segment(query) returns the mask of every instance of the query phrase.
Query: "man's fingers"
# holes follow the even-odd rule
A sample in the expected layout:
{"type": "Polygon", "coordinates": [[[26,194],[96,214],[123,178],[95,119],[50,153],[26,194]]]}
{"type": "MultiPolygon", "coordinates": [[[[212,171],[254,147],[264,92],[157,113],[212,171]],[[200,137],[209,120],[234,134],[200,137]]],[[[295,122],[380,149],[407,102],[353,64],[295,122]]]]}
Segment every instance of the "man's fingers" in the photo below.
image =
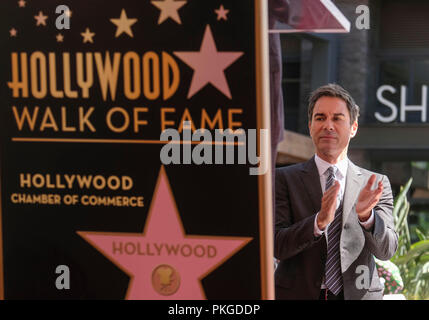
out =
{"type": "Polygon", "coordinates": [[[332,197],[336,197],[340,189],[340,183],[338,181],[334,181],[336,182],[324,193],[323,197],[331,198],[332,197]]]}
{"type": "Polygon", "coordinates": [[[329,193],[324,195],[322,199],[325,202],[333,203],[336,200],[338,192],[331,192],[329,193]]]}
{"type": "Polygon", "coordinates": [[[381,185],[382,186],[374,190],[369,192],[366,200],[366,207],[370,209],[367,210],[373,209],[378,203],[381,197],[383,189],[383,186],[381,185]]]}
{"type": "Polygon", "coordinates": [[[371,190],[373,184],[374,184],[376,177],[376,176],[374,173],[369,179],[365,188],[368,190],[371,190]]]}
{"type": "Polygon", "coordinates": [[[382,181],[379,181],[376,188],[372,190],[371,191],[373,183],[374,184],[376,177],[375,175],[371,175],[370,179],[368,180],[367,184],[361,192],[358,201],[360,204],[360,212],[366,212],[373,209],[378,203],[382,195],[384,187],[382,181]]]}
{"type": "Polygon", "coordinates": [[[323,196],[322,201],[326,206],[331,207],[335,206],[338,193],[340,189],[340,185],[338,181],[334,181],[336,182],[327,190],[323,196]]]}
{"type": "Polygon", "coordinates": [[[373,191],[370,192],[372,193],[369,193],[366,199],[367,199],[367,203],[371,203],[375,201],[378,202],[382,194],[383,189],[376,189],[373,191]]]}
{"type": "Polygon", "coordinates": [[[371,192],[372,196],[376,197],[380,197],[383,191],[383,186],[382,182],[380,186],[380,182],[378,185],[378,188],[377,188],[372,191],[371,192]]]}
{"type": "Polygon", "coordinates": [[[325,194],[334,193],[334,192],[338,192],[340,188],[340,184],[339,181],[335,180],[334,182],[329,189],[325,190],[325,194]]]}
{"type": "Polygon", "coordinates": [[[378,196],[377,198],[376,198],[372,201],[370,206],[372,210],[376,205],[377,205],[380,199],[379,198],[378,196]]]}

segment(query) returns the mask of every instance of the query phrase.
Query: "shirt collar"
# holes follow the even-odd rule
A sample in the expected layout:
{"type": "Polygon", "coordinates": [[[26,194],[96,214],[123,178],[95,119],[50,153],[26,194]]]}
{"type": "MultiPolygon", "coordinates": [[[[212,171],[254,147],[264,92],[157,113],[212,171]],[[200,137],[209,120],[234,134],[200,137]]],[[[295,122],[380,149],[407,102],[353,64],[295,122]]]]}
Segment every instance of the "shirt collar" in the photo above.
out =
{"type": "MultiPolygon", "coordinates": [[[[317,153],[315,156],[315,162],[320,176],[324,174],[328,168],[328,167],[333,166],[329,163],[317,156],[317,153]]],[[[341,173],[342,177],[345,178],[347,173],[348,165],[348,157],[345,157],[344,159],[333,165],[340,171],[338,172],[341,173]]]]}

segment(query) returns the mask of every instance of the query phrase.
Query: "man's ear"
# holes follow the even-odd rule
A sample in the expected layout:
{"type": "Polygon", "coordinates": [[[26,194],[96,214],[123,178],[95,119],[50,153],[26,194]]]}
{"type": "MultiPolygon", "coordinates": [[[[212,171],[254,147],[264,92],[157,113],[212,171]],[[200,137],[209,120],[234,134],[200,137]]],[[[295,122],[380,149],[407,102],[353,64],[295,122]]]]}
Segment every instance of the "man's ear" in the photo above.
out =
{"type": "Polygon", "coordinates": [[[310,136],[311,136],[311,121],[309,121],[308,124],[308,128],[310,136]]]}
{"type": "Polygon", "coordinates": [[[352,124],[350,136],[352,138],[356,135],[358,128],[358,124],[357,120],[352,124]]]}

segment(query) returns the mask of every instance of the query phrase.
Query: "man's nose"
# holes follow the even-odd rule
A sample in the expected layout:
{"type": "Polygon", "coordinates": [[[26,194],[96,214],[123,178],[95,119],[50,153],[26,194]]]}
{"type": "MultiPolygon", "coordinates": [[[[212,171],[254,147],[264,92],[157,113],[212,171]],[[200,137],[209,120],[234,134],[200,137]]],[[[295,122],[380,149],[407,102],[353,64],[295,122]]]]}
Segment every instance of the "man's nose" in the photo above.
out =
{"type": "Polygon", "coordinates": [[[333,121],[332,121],[329,119],[327,119],[324,123],[324,129],[327,130],[332,131],[334,129],[333,125],[333,121]]]}

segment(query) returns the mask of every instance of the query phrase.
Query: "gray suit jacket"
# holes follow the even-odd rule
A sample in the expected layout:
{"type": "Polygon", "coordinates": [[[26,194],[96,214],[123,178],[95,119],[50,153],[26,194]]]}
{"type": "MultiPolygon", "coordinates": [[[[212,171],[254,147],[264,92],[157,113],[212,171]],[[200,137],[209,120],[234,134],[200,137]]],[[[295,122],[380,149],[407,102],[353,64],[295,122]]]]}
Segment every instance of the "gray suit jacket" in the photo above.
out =
{"type": "MultiPolygon", "coordinates": [[[[325,236],[314,237],[314,220],[321,207],[322,192],[318,171],[313,157],[309,161],[276,170],[276,201],[275,224],[275,257],[280,260],[275,273],[276,299],[318,299],[325,268],[327,245],[325,236]]],[[[360,191],[366,184],[373,172],[358,167],[349,160],[343,203],[342,231],[340,243],[341,265],[344,288],[344,298],[356,300],[365,299],[382,299],[383,289],[377,273],[374,256],[381,260],[388,260],[393,256],[397,248],[398,239],[394,227],[392,212],[393,208],[392,192],[388,178],[377,173],[377,182],[382,180],[384,188],[379,203],[374,207],[375,221],[373,228],[367,232],[360,224],[355,210],[355,205],[360,191]],[[369,276],[365,282],[365,275],[369,276]]]]}

